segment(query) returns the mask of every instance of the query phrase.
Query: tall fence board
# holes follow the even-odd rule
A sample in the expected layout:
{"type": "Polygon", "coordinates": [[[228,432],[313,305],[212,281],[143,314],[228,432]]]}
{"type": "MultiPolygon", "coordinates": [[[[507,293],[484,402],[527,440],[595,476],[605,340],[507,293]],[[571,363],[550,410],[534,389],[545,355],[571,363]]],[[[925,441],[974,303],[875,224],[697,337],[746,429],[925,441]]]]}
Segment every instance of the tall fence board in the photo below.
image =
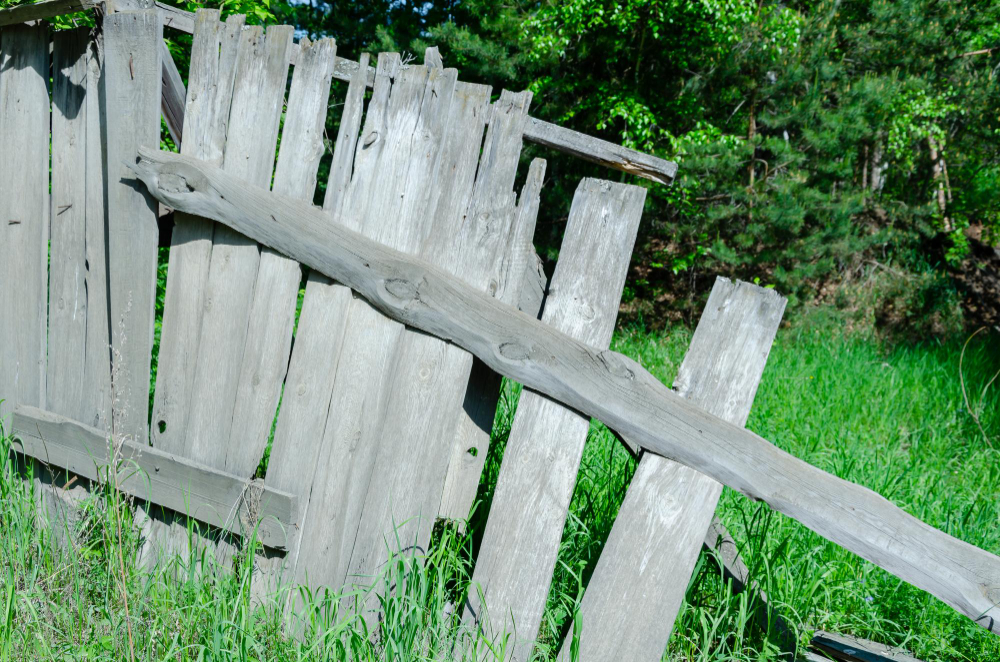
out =
{"type": "MultiPolygon", "coordinates": [[[[338,587],[344,582],[366,490],[376,458],[377,445],[366,442],[387,411],[387,386],[396,365],[397,347],[404,326],[383,316],[364,301],[355,298],[349,308],[347,330],[331,398],[330,413],[309,505],[304,517],[297,567],[306,570],[309,584],[338,587]],[[325,471],[323,467],[340,466],[342,471],[325,471]]],[[[377,112],[375,94],[370,105],[355,165],[355,176],[362,175],[361,184],[373,187],[362,230],[383,244],[414,254],[431,226],[431,184],[436,173],[457,76],[455,70],[440,70],[410,65],[399,70],[389,92],[384,114],[377,112]],[[367,148],[384,140],[377,164],[363,164],[362,156],[367,148]]],[[[344,209],[356,210],[352,200],[367,193],[352,184],[344,209]]]]}
{"type": "MultiPolygon", "coordinates": [[[[250,453],[262,453],[272,426],[288,364],[299,288],[303,271],[298,263],[265,246],[261,253],[237,393],[229,446],[236,448],[249,444],[250,453]]],[[[336,50],[334,40],[326,39],[313,43],[303,38],[292,80],[273,186],[275,192],[310,201],[315,193],[318,167],[325,150],[323,139],[336,50]]]]}
{"type": "Polygon", "coordinates": [[[89,47],[89,28],[53,33],[52,139],[49,298],[47,385],[47,409],[77,420],[84,420],[85,414],[81,406],[84,401],[87,326],[86,187],[87,153],[87,110],[86,103],[89,47]]]}
{"type": "MultiPolygon", "coordinates": [[[[591,420],[533,391],[523,391],[507,443],[486,528],[476,564],[466,612],[467,620],[477,619],[491,634],[517,633],[509,653],[517,659],[527,659],[539,629],[571,497],[591,420]]],[[[605,348],[609,345],[645,197],[644,189],[595,180],[584,180],[577,189],[542,321],[589,345],[605,348]]]]}
{"type": "Polygon", "coordinates": [[[162,39],[162,21],[155,8],[141,11],[114,13],[105,18],[103,29],[105,41],[105,128],[107,139],[108,188],[108,279],[112,348],[112,421],[114,433],[130,437],[143,444],[148,438],[149,383],[154,326],[158,231],[156,202],[145,188],[121,183],[136,181],[127,164],[134,161],[138,146],[157,147],[159,143],[160,77],[159,43],[162,39]]]}
{"type": "Polygon", "coordinates": [[[9,193],[0,196],[0,293],[0,401],[0,417],[7,416],[17,404],[45,406],[47,291],[47,266],[49,223],[49,58],[48,27],[43,24],[34,26],[9,26],[0,31],[0,149],[0,179],[9,193]]]}
{"type": "MultiPolygon", "coordinates": [[[[201,332],[186,435],[189,458],[249,479],[260,461],[266,439],[246,439],[235,445],[229,442],[260,254],[257,243],[224,226],[216,226],[202,314],[201,332]]],[[[250,26],[242,31],[239,42],[234,89],[230,112],[223,168],[255,185],[268,186],[271,180],[286,85],[293,29],[289,26],[271,26],[265,32],[258,26],[250,26]]]]}
{"type": "MultiPolygon", "coordinates": [[[[403,547],[427,550],[439,506],[453,440],[472,365],[472,355],[433,336],[410,331],[403,335],[394,358],[394,373],[387,386],[385,415],[367,429],[358,443],[375,445],[377,453],[356,531],[346,580],[366,584],[382,567],[391,552],[403,547]]],[[[503,92],[495,105],[471,199],[465,212],[450,207],[451,200],[461,200],[465,195],[457,190],[453,164],[464,162],[482,129],[482,120],[476,117],[476,107],[453,107],[443,170],[436,176],[441,197],[431,230],[420,254],[426,260],[450,272],[480,291],[495,294],[499,288],[503,263],[509,259],[514,238],[524,235],[514,224],[518,219],[533,224],[534,218],[518,217],[513,188],[531,94],[503,92]]]]}
{"type": "MultiPolygon", "coordinates": [[[[721,491],[721,485],[694,470],[648,452],[643,454],[579,608],[582,625],[578,660],[625,659],[656,662],[662,658],[721,491]]],[[[685,398],[737,425],[745,425],[785,306],[785,299],[772,290],[719,278],[711,293],[673,387],[685,398]]],[[[569,641],[560,652],[560,660],[571,660],[569,641]]]]}

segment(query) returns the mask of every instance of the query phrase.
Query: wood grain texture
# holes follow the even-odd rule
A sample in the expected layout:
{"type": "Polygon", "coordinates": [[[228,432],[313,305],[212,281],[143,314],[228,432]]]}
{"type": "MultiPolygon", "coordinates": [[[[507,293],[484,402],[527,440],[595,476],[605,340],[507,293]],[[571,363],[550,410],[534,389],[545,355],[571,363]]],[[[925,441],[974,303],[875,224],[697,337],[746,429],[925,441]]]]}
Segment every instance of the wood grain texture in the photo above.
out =
{"type": "MultiPolygon", "coordinates": [[[[229,442],[260,256],[258,244],[225,226],[216,226],[202,312],[201,331],[187,427],[187,455],[196,461],[246,477],[253,475],[261,455],[229,442]]],[[[235,79],[223,166],[226,171],[260,186],[268,186],[271,178],[287,79],[289,53],[293,29],[289,26],[272,26],[264,33],[259,26],[249,26],[242,31],[239,40],[235,79]]]]}
{"type": "MultiPolygon", "coordinates": [[[[579,659],[598,660],[627,659],[656,661],[661,660],[713,516],[722,486],[694,470],[650,453],[643,454],[580,606],[583,626],[579,642],[579,659]]],[[[676,392],[705,410],[736,425],[744,426],[787,301],[774,291],[718,277],[674,383],[676,392]]],[[[571,645],[566,641],[560,659],[569,660],[571,645]]]]}
{"type": "MultiPolygon", "coordinates": [[[[388,386],[397,363],[396,353],[403,326],[381,315],[366,302],[355,298],[349,305],[347,328],[331,396],[330,414],[317,467],[339,466],[340,472],[316,471],[312,495],[305,515],[296,570],[296,581],[338,588],[344,583],[378,449],[377,444],[368,442],[386,414],[388,386]]],[[[408,254],[416,253],[433,220],[431,197],[457,76],[455,70],[430,70],[423,66],[407,66],[398,71],[381,113],[383,94],[372,98],[355,161],[355,175],[344,206],[345,213],[367,205],[363,232],[408,254]],[[376,164],[365,158],[365,150],[375,147],[383,142],[376,164]]],[[[380,55],[379,71],[386,70],[385,59],[380,55]]],[[[376,94],[381,88],[376,80],[376,94]]]]}
{"type": "MultiPolygon", "coordinates": [[[[451,448],[469,378],[473,358],[467,352],[427,334],[406,331],[401,338],[395,355],[393,376],[387,384],[385,417],[368,427],[358,444],[377,446],[377,455],[367,490],[348,568],[348,579],[364,583],[379,572],[400,541],[404,546],[427,550],[451,454],[451,448]]],[[[517,220],[534,221],[517,213],[513,188],[521,147],[521,137],[531,97],[530,93],[502,92],[485,141],[473,187],[465,184],[476,170],[472,167],[483,128],[484,105],[478,90],[468,90],[473,93],[453,103],[440,171],[435,177],[441,189],[436,216],[420,255],[478,290],[498,295],[515,245],[523,248],[523,236],[534,231],[514,226],[517,220]],[[472,194],[466,209],[463,203],[470,188],[472,194]]]]}
{"type": "Polygon", "coordinates": [[[109,291],[107,275],[107,236],[108,232],[107,199],[108,177],[106,127],[102,119],[104,108],[102,89],[103,63],[103,36],[99,34],[89,44],[86,101],[86,120],[87,124],[85,185],[86,225],[85,252],[87,308],[86,352],[83,394],[79,421],[102,430],[108,430],[111,411],[111,372],[109,291]]]}
{"type": "MultiPolygon", "coordinates": [[[[465,614],[466,620],[475,620],[491,634],[512,633],[512,658],[527,660],[538,633],[580,461],[591,420],[539,394],[527,390],[521,396],[506,447],[484,536],[479,550],[465,614]]],[[[645,198],[645,189],[595,180],[584,180],[577,189],[542,320],[548,325],[590,346],[608,348],[645,198]]]]}
{"type": "MultiPolygon", "coordinates": [[[[438,509],[438,517],[461,521],[465,520],[470,514],[486,458],[499,398],[502,378],[479,360],[474,358],[469,379],[454,435],[447,472],[438,509]]],[[[504,284],[499,291],[499,300],[510,305],[520,300],[528,272],[528,265],[534,263],[535,255],[532,240],[546,164],[543,159],[535,159],[532,163],[518,203],[517,216],[514,226],[519,233],[513,237],[510,253],[505,260],[499,281],[504,284]]],[[[534,310],[536,317],[540,311],[534,310]]]]}
{"type": "MultiPolygon", "coordinates": [[[[269,488],[249,484],[246,480],[131,441],[123,441],[117,461],[118,484],[123,491],[133,496],[188,515],[209,525],[237,533],[243,532],[240,522],[249,506],[260,520],[257,537],[266,544],[279,548],[284,546],[285,532],[292,520],[295,507],[295,496],[269,488]]],[[[13,414],[14,447],[17,452],[37,459],[46,465],[60,468],[93,481],[110,479],[108,471],[110,444],[106,433],[51,412],[27,406],[19,406],[13,414]]]]}
{"type": "Polygon", "coordinates": [[[156,203],[141,185],[137,186],[128,166],[139,146],[156,147],[159,143],[160,116],[160,51],[158,45],[162,38],[162,25],[158,12],[150,10],[110,14],[104,21],[107,156],[108,170],[108,271],[113,369],[112,423],[115,434],[128,436],[141,443],[148,439],[148,398],[154,322],[158,232],[156,203]]]}
{"type": "Polygon", "coordinates": [[[87,196],[87,106],[86,102],[89,48],[89,28],[55,32],[53,39],[52,141],[49,300],[49,316],[46,405],[50,410],[76,420],[86,420],[83,409],[87,342],[87,258],[86,254],[87,196]]]}
{"type": "Polygon", "coordinates": [[[161,113],[172,139],[179,150],[182,148],[183,126],[186,92],[183,81],[165,41],[160,41],[161,57],[161,113]]]}
{"type": "MultiPolygon", "coordinates": [[[[262,457],[272,428],[288,365],[300,282],[303,271],[298,263],[264,246],[261,251],[236,397],[229,446],[252,457],[262,457]]],[[[300,43],[300,57],[292,78],[273,187],[274,191],[309,202],[313,200],[319,163],[324,151],[323,137],[336,47],[333,39],[324,39],[314,43],[304,38],[300,43]]]]}
{"type": "MultiPolygon", "coordinates": [[[[180,453],[186,450],[188,422],[194,378],[196,372],[204,301],[211,258],[214,222],[179,212],[175,216],[168,267],[151,432],[153,446],[169,452],[180,453]]],[[[229,16],[225,24],[219,23],[219,10],[199,10],[192,48],[184,124],[185,140],[181,148],[182,154],[221,165],[223,159],[236,66],[239,39],[245,19],[240,15],[229,16]]]]}
{"type": "Polygon", "coordinates": [[[916,519],[873,491],[831,475],[783,451],[757,435],[715,417],[666,388],[637,363],[615,352],[599,351],[473,289],[423,261],[381,245],[339,224],[330,224],[324,214],[313,206],[257,188],[219,169],[180,155],[143,149],[134,169],[157,198],[171,207],[217,219],[354,289],[387,316],[452,342],[479,357],[494,370],[602,422],[644,448],[695,469],[799,521],[821,535],[932,594],[987,629],[999,631],[1000,558],[950,536],[916,519]]]}

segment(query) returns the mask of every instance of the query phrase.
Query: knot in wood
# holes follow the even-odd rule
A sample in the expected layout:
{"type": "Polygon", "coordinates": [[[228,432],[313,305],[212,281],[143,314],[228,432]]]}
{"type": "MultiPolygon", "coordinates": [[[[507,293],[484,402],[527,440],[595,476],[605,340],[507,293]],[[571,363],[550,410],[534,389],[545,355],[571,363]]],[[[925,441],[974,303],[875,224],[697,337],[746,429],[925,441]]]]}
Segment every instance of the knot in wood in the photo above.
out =
{"type": "Polygon", "coordinates": [[[394,297],[404,302],[409,301],[419,301],[419,283],[407,278],[391,278],[385,280],[384,284],[386,291],[394,297]]]}
{"type": "Polygon", "coordinates": [[[606,371],[616,378],[631,381],[635,379],[635,373],[625,362],[621,356],[609,350],[598,352],[597,357],[606,371]]]}
{"type": "Polygon", "coordinates": [[[498,348],[499,354],[506,359],[514,361],[523,361],[530,358],[530,348],[526,345],[518,341],[510,341],[499,344],[498,348]]]}

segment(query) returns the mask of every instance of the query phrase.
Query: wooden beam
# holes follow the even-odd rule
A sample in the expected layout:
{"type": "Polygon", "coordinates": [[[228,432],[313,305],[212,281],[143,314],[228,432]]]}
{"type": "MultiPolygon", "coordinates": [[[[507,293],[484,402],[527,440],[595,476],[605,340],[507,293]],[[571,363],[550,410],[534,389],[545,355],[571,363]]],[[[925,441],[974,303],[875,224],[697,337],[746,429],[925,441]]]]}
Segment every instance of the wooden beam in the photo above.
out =
{"type": "Polygon", "coordinates": [[[695,469],[795,519],[816,532],[938,598],[987,629],[1000,633],[1000,558],[950,536],[916,519],[873,491],[827,473],[779,449],[758,435],[711,415],[670,390],[637,363],[613,351],[600,352],[463,283],[419,259],[409,257],[329,221],[329,216],[313,205],[275,194],[198,160],[142,147],[130,166],[158,200],[178,210],[219,221],[355,290],[388,317],[452,342],[479,357],[494,370],[597,419],[643,447],[695,469]]]}
{"type": "MultiPolygon", "coordinates": [[[[120,457],[117,463],[118,485],[123,492],[239,535],[247,535],[242,520],[250,515],[259,522],[256,531],[257,539],[270,548],[284,549],[286,529],[294,522],[295,498],[287,493],[202,465],[143,444],[126,440],[121,442],[120,457]],[[248,504],[256,513],[248,513],[248,504]]],[[[59,415],[33,407],[21,405],[13,413],[14,451],[94,481],[108,480],[109,441],[106,433],[59,415]]]]}
{"type": "Polygon", "coordinates": [[[0,27],[45,19],[60,15],[93,9],[102,4],[99,0],[52,0],[45,2],[19,5],[8,9],[0,10],[0,27]]]}
{"type": "Polygon", "coordinates": [[[901,649],[847,635],[843,635],[821,631],[817,631],[811,641],[811,647],[826,657],[842,662],[922,662],[901,649]]]}

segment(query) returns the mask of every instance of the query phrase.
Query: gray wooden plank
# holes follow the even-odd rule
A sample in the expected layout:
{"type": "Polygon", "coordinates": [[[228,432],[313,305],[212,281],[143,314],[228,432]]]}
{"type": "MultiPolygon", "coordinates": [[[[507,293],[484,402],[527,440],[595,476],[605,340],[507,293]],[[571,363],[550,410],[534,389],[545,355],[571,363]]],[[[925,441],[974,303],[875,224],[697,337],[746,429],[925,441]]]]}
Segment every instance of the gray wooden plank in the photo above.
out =
{"type": "MultiPolygon", "coordinates": [[[[334,282],[319,272],[311,271],[308,276],[304,298],[270,456],[265,483],[296,494],[302,503],[307,503],[312,484],[310,479],[316,464],[328,417],[329,406],[345,331],[348,309],[354,295],[349,288],[334,282]]],[[[344,104],[330,172],[324,206],[331,224],[338,215],[351,180],[352,166],[364,109],[365,81],[363,71],[359,70],[349,85],[344,104]]],[[[298,526],[289,542],[289,551],[285,558],[258,559],[259,573],[253,578],[256,593],[272,592],[297,554],[298,526]]],[[[364,54],[361,61],[367,66],[368,55],[364,54]]]]}
{"type": "Polygon", "coordinates": [[[76,420],[83,420],[87,319],[86,265],[87,181],[86,174],[87,114],[86,104],[89,42],[89,28],[55,32],[53,36],[53,55],[51,200],[48,352],[47,361],[47,408],[76,420]]]}
{"type": "Polygon", "coordinates": [[[639,364],[618,353],[597,350],[475,290],[421,260],[386,247],[339,224],[329,224],[321,210],[251,185],[219,169],[184,156],[142,149],[134,169],[159,200],[176,209],[210,216],[352,288],[388,317],[450,341],[476,355],[496,371],[600,421],[642,447],[693,468],[797,520],[823,536],[935,596],[986,629],[1000,632],[1000,558],[930,527],[871,490],[829,474],[785,452],[755,434],[703,411],[661,384],[639,364]]]}
{"type": "Polygon", "coordinates": [[[108,429],[111,412],[111,372],[109,290],[107,276],[107,244],[108,224],[106,200],[107,184],[107,173],[105,125],[102,121],[103,105],[101,89],[103,72],[103,35],[97,34],[89,45],[86,102],[86,160],[85,183],[86,201],[85,274],[87,302],[86,336],[83,397],[79,421],[100,429],[108,429]]]}
{"type": "MultiPolygon", "coordinates": [[[[722,486],[694,470],[652,454],[644,453],[580,605],[583,627],[579,643],[579,659],[608,660],[623,656],[637,660],[661,660],[715,510],[722,486]]],[[[774,291],[718,277],[674,384],[676,391],[690,401],[737,426],[745,424],[787,301],[774,291]]],[[[570,660],[570,646],[565,641],[560,659],[570,660]]]]}
{"type": "MultiPolygon", "coordinates": [[[[386,407],[386,386],[393,372],[395,351],[404,326],[386,318],[362,300],[355,299],[349,304],[347,326],[333,387],[327,424],[317,467],[339,466],[339,472],[315,472],[311,497],[304,516],[294,581],[339,588],[343,583],[378,447],[361,442],[383,418],[386,407]]],[[[362,231],[381,243],[414,254],[431,221],[427,209],[446,111],[451,103],[456,77],[456,71],[429,70],[421,65],[401,68],[389,91],[384,114],[372,98],[355,161],[355,174],[344,205],[345,214],[356,209],[354,201],[369,195],[362,231]],[[383,142],[376,164],[365,158],[365,149],[374,147],[383,142]]],[[[380,55],[379,70],[385,69],[380,55]]]]}
{"type": "MultiPolygon", "coordinates": [[[[472,362],[472,355],[435,337],[410,331],[403,333],[394,358],[395,371],[387,385],[385,416],[367,428],[357,444],[377,447],[377,455],[367,489],[346,578],[366,584],[379,571],[399,542],[427,550],[436,516],[472,362]]],[[[421,252],[423,258],[450,272],[478,290],[496,295],[506,285],[505,268],[526,233],[533,234],[533,217],[518,216],[513,188],[521,147],[521,136],[532,94],[503,92],[497,106],[499,113],[489,127],[469,206],[462,212],[464,193],[446,193],[437,199],[441,205],[421,252]],[[532,223],[530,230],[514,226],[516,220],[532,223]],[[451,201],[458,201],[460,207],[451,207],[451,201]]],[[[467,156],[475,156],[483,127],[482,105],[460,103],[453,106],[441,169],[434,178],[445,189],[461,190],[461,179],[474,172],[467,156]]]]}
{"type": "Polygon", "coordinates": [[[158,44],[162,39],[162,25],[158,12],[150,10],[110,14],[104,20],[106,123],[108,176],[108,275],[112,349],[112,428],[116,435],[126,435],[140,442],[148,440],[148,398],[154,323],[158,233],[156,203],[142,186],[134,186],[134,179],[126,163],[133,160],[138,146],[155,147],[159,145],[160,115],[160,65],[158,44]]]}
{"type": "MultiPolygon", "coordinates": [[[[500,393],[502,378],[478,359],[474,359],[455,435],[438,513],[440,517],[462,522],[470,515],[486,459],[500,393]]],[[[535,159],[531,164],[526,182],[522,190],[517,211],[519,218],[514,225],[523,232],[513,243],[511,259],[505,265],[505,278],[500,279],[508,285],[501,288],[498,299],[507,304],[522,300],[524,290],[528,286],[530,267],[537,258],[531,242],[532,238],[528,228],[534,229],[546,164],[543,159],[535,159]]],[[[540,313],[541,299],[536,310],[524,311],[537,317],[540,313]]]]}
{"type": "MultiPolygon", "coordinates": [[[[151,432],[153,446],[176,454],[185,450],[192,389],[197,365],[202,316],[211,255],[214,224],[208,220],[178,212],[175,216],[168,267],[151,432]]],[[[199,10],[192,49],[184,128],[186,137],[180,153],[221,165],[223,160],[240,34],[245,20],[241,15],[229,16],[225,24],[218,23],[219,10],[199,10]]]]}
{"type": "MultiPolygon", "coordinates": [[[[239,444],[230,444],[230,437],[260,253],[256,242],[225,226],[216,226],[202,314],[201,330],[186,433],[188,456],[210,466],[248,477],[253,474],[260,460],[260,454],[247,451],[239,444]]],[[[241,32],[223,168],[232,174],[257,185],[266,186],[270,183],[287,80],[288,60],[293,31],[292,26],[270,26],[264,34],[259,26],[250,26],[241,32]]]]}
{"type": "MultiPolygon", "coordinates": [[[[272,426],[288,365],[299,289],[303,273],[299,263],[264,246],[261,252],[236,398],[229,445],[252,457],[260,458],[264,452],[272,426]]],[[[324,132],[336,46],[331,38],[312,43],[304,38],[300,43],[300,57],[292,78],[273,187],[274,191],[311,202],[315,193],[317,172],[324,149],[324,132]]]]}
{"type": "Polygon", "coordinates": [[[184,111],[186,92],[183,81],[165,41],[160,41],[161,57],[161,112],[172,139],[179,151],[182,147],[184,111]]]}
{"type": "Polygon", "coordinates": [[[130,495],[188,515],[213,526],[237,533],[241,533],[241,521],[248,507],[260,521],[257,534],[260,541],[277,548],[284,547],[285,532],[294,518],[295,496],[271,488],[252,484],[247,480],[129,440],[120,441],[120,447],[113,446],[106,433],[57,414],[29,406],[18,406],[13,416],[14,447],[18,452],[37,459],[46,465],[63,469],[93,481],[111,480],[108,468],[110,453],[114,452],[118,487],[130,495]]]}
{"type": "Polygon", "coordinates": [[[822,631],[816,631],[811,641],[811,646],[824,655],[818,659],[824,659],[828,656],[833,659],[844,662],[921,662],[902,649],[848,635],[844,635],[822,631]]]}
{"type": "MultiPolygon", "coordinates": [[[[166,452],[181,453],[187,450],[187,422],[197,360],[204,300],[211,257],[214,224],[206,219],[177,212],[172,233],[153,408],[151,436],[153,446],[166,452]]],[[[219,22],[219,10],[200,10],[196,15],[184,126],[187,139],[180,145],[181,153],[219,164],[223,159],[240,37],[245,20],[242,15],[230,15],[224,24],[219,22]]],[[[200,539],[190,536],[185,518],[155,508],[145,513],[145,542],[139,560],[147,567],[158,561],[169,561],[174,555],[196,560],[200,555],[200,539]]]]}
{"type": "Polygon", "coordinates": [[[0,181],[5,193],[0,196],[0,401],[0,419],[17,404],[45,405],[48,234],[49,226],[49,51],[47,26],[7,26],[0,35],[0,154],[17,156],[0,159],[0,181]]]}
{"type": "MultiPolygon", "coordinates": [[[[479,550],[464,618],[474,619],[491,634],[512,633],[512,657],[526,661],[538,633],[580,460],[590,425],[590,419],[540,394],[526,390],[521,396],[506,447],[483,540],[479,550]]],[[[585,180],[578,186],[542,320],[547,324],[583,342],[604,349],[609,345],[645,197],[644,189],[594,180],[585,180]]]]}

